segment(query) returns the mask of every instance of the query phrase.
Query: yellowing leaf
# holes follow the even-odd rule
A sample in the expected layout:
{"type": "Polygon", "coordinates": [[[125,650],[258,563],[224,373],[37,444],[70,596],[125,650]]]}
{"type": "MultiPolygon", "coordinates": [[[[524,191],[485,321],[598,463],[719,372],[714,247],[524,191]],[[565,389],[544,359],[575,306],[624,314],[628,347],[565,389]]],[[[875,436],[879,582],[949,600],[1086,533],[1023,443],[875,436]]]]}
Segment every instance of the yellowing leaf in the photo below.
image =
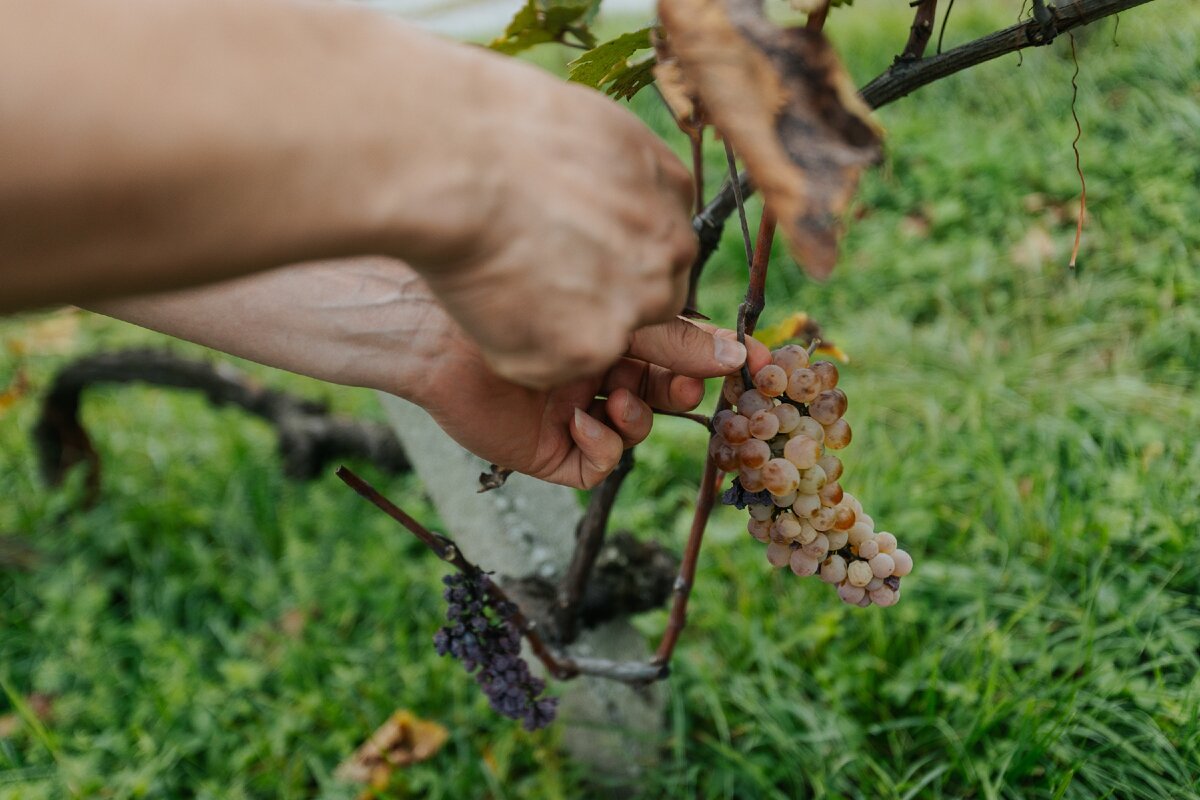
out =
{"type": "Polygon", "coordinates": [[[336,777],[344,781],[370,784],[377,789],[385,787],[395,769],[428,759],[437,753],[448,739],[448,730],[437,722],[420,719],[407,710],[397,710],[371,737],[337,768],[336,777]]]}
{"type": "Polygon", "coordinates": [[[800,28],[780,28],[767,20],[760,0],[659,0],[659,13],[671,53],[677,58],[686,86],[694,87],[706,115],[744,161],[768,208],[773,212],[796,260],[814,277],[825,278],[835,266],[841,223],[863,169],[880,158],[880,132],[832,47],[821,33],[800,28]]]}
{"type": "Polygon", "coordinates": [[[805,312],[795,312],[777,324],[756,330],[755,337],[770,349],[774,349],[790,342],[797,342],[806,347],[810,346],[814,340],[820,340],[815,353],[820,353],[843,363],[848,363],[850,359],[846,353],[830,341],[826,340],[818,323],[805,312]]]}

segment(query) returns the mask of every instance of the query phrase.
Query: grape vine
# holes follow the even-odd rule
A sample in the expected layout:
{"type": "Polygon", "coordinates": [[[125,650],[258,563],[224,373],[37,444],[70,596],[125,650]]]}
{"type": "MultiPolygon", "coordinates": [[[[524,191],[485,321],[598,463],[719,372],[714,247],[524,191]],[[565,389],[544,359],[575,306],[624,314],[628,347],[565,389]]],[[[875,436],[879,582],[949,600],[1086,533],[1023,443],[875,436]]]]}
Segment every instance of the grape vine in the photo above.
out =
{"type": "MultiPolygon", "coordinates": [[[[767,20],[755,0],[659,0],[661,22],[599,43],[589,28],[601,0],[527,0],[492,48],[510,54],[549,42],[585,51],[568,66],[569,78],[624,100],[653,85],[691,145],[696,193],[695,228],[701,248],[691,270],[686,315],[696,316],[699,280],[731,214],[739,213],[749,269],[746,296],[737,313],[739,339],[752,334],[763,308],[767,266],[777,222],[798,262],[818,278],[827,274],[835,259],[839,216],[845,212],[860,170],[878,159],[878,131],[867,113],[927,84],[1001,55],[1049,43],[1056,35],[1150,0],[1080,0],[1057,9],[1036,2],[1037,13],[1012,26],[950,50],[924,55],[936,22],[937,0],[918,0],[907,44],[890,67],[855,93],[822,32],[832,1],[804,3],[807,25],[782,29],[767,20]],[[711,201],[703,205],[702,140],[711,125],[726,147],[731,175],[711,201]],[[766,205],[753,246],[742,200],[758,185],[766,205]],[[729,77],[729,65],[743,69],[742,83],[729,77]],[[749,169],[737,172],[738,154],[749,169]]],[[[676,644],[684,628],[703,537],[725,473],[734,475],[721,500],[748,512],[747,532],[764,545],[769,564],[829,583],[847,604],[889,606],[901,599],[901,580],[913,571],[913,560],[889,531],[878,531],[859,499],[842,489],[843,464],[835,452],[851,444],[852,430],[844,417],[849,403],[833,362],[812,360],[813,348],[789,344],[773,351],[771,363],[752,376],[745,370],[727,378],[712,418],[684,414],[712,431],[666,627],[654,657],[647,663],[575,657],[566,652],[578,628],[577,610],[622,480],[632,466],[631,457],[594,493],[571,566],[548,607],[523,613],[485,573],[465,559],[449,539],[430,532],[343,467],[340,477],[404,526],[461,573],[447,577],[448,622],[434,639],[439,653],[456,656],[476,678],[496,710],[537,729],[552,720],[556,705],[520,657],[520,636],[556,680],[592,675],[637,685],[664,679],[676,644]]],[[[483,488],[501,486],[502,464],[483,488]]]]}

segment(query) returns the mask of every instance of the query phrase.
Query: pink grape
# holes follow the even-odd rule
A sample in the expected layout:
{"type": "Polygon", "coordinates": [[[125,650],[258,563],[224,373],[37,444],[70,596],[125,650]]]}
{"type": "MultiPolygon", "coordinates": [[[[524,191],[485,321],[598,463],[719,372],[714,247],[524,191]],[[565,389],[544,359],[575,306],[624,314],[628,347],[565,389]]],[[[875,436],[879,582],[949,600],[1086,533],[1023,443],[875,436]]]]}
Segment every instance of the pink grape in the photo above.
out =
{"type": "Polygon", "coordinates": [[[750,439],[750,422],[748,418],[739,414],[734,414],[723,419],[720,425],[717,429],[717,433],[725,439],[729,444],[738,445],[750,439]]]}
{"type": "Polygon", "coordinates": [[[848,529],[848,543],[853,547],[858,547],[864,542],[873,536],[873,532],[870,526],[865,524],[860,516],[856,522],[848,529]]]}
{"type": "Polygon", "coordinates": [[[840,584],[845,580],[847,564],[841,556],[836,555],[832,555],[822,563],[820,571],[820,579],[826,583],[835,584],[840,584]]]}
{"type": "Polygon", "coordinates": [[[814,399],[820,391],[820,379],[814,371],[808,368],[799,368],[790,373],[786,390],[787,397],[798,402],[807,403],[814,399]]]}
{"type": "Polygon", "coordinates": [[[843,503],[835,509],[834,529],[841,531],[848,531],[855,523],[856,519],[856,515],[853,509],[843,503]]]}
{"type": "Polygon", "coordinates": [[[835,517],[835,513],[832,508],[823,507],[810,516],[810,524],[817,530],[821,532],[828,531],[833,528],[835,517]]]}
{"type": "Polygon", "coordinates": [[[778,541],[791,541],[797,538],[802,530],[801,521],[792,514],[788,512],[784,512],[777,517],[772,525],[772,539],[778,541]]]}
{"type": "Polygon", "coordinates": [[[771,525],[770,521],[751,518],[747,524],[747,529],[751,536],[761,542],[765,543],[770,541],[770,529],[771,525]]]}
{"type": "Polygon", "coordinates": [[[847,568],[847,581],[852,585],[858,587],[865,587],[874,576],[868,563],[864,561],[852,561],[847,568]]]}
{"type": "Polygon", "coordinates": [[[875,590],[884,585],[883,579],[876,577],[872,577],[872,579],[867,583],[865,587],[868,593],[875,590]]]}
{"type": "Polygon", "coordinates": [[[805,436],[819,443],[823,443],[826,434],[823,426],[809,416],[802,415],[796,427],[792,433],[792,437],[799,436],[805,436]]]}
{"type": "Polygon", "coordinates": [[[749,492],[755,492],[762,491],[765,487],[762,476],[762,469],[753,469],[743,466],[739,471],[739,481],[744,489],[749,492]]]}
{"type": "Polygon", "coordinates": [[[839,373],[837,368],[833,363],[826,361],[821,361],[810,365],[810,369],[817,375],[822,390],[830,390],[837,386],[839,378],[839,373]]]}
{"type": "Polygon", "coordinates": [[[895,566],[892,574],[898,577],[903,577],[909,575],[913,568],[913,561],[911,556],[905,551],[901,549],[896,549],[891,553],[895,566]]]}
{"type": "Polygon", "coordinates": [[[767,561],[774,567],[780,568],[788,565],[792,554],[792,550],[789,544],[772,542],[766,548],[767,561]]]}
{"type": "Polygon", "coordinates": [[[805,545],[815,540],[819,534],[811,525],[807,520],[801,520],[801,531],[797,539],[800,544],[805,545]]]}
{"type": "Polygon", "coordinates": [[[760,369],[754,376],[754,382],[757,389],[764,395],[768,397],[776,397],[783,394],[787,387],[788,381],[788,373],[781,367],[774,364],[768,364],[760,369]]]}
{"type": "Polygon", "coordinates": [[[819,560],[824,558],[829,550],[827,537],[819,533],[814,540],[802,546],[801,549],[808,557],[819,560]]]}
{"type": "Polygon", "coordinates": [[[753,416],[756,412],[770,409],[774,407],[774,401],[754,388],[743,393],[739,398],[737,404],[737,409],[740,414],[748,418],[753,416]]]}
{"type": "Polygon", "coordinates": [[[777,507],[782,508],[789,508],[796,501],[797,494],[794,492],[784,495],[778,496],[772,495],[773,504],[777,507]]]}
{"type": "Polygon", "coordinates": [[[856,586],[847,582],[838,585],[838,596],[844,602],[851,605],[857,605],[865,596],[865,591],[862,587],[856,586]]]}
{"type": "Polygon", "coordinates": [[[869,596],[864,596],[857,604],[860,608],[864,608],[868,607],[872,605],[872,603],[869,596]]]}
{"type": "Polygon", "coordinates": [[[768,409],[755,412],[751,417],[749,423],[749,432],[756,439],[767,441],[775,437],[779,430],[779,418],[768,409]]]}
{"type": "Polygon", "coordinates": [[[754,503],[747,506],[747,510],[753,519],[769,521],[773,518],[774,512],[774,508],[770,505],[754,503]]]}
{"type": "Polygon", "coordinates": [[[772,495],[785,495],[796,491],[799,483],[799,472],[792,463],[782,458],[775,458],[768,461],[762,469],[762,476],[763,484],[772,495]]]}
{"type": "Polygon", "coordinates": [[[809,405],[809,415],[822,425],[828,426],[844,416],[847,408],[847,397],[840,389],[829,389],[819,393],[809,405]]]}
{"type": "Polygon", "coordinates": [[[808,517],[821,508],[820,498],[815,494],[799,494],[793,505],[793,510],[799,517],[808,517]]]}
{"type": "Polygon", "coordinates": [[[850,444],[852,437],[852,431],[846,419],[842,418],[825,427],[825,444],[829,449],[839,450],[844,448],[850,444]]]}
{"type": "Polygon", "coordinates": [[[839,483],[835,482],[828,482],[817,492],[820,498],[823,506],[831,507],[836,507],[843,499],[843,491],[839,483]]]}
{"type": "Polygon", "coordinates": [[[793,344],[784,346],[772,352],[772,362],[784,369],[788,376],[796,369],[807,367],[809,363],[809,356],[806,349],[798,345],[793,344]]]}
{"type": "Polygon", "coordinates": [[[799,425],[802,416],[796,407],[788,403],[782,403],[774,407],[771,411],[779,420],[779,432],[784,434],[792,432],[799,425]]]}
{"type": "Polygon", "coordinates": [[[758,439],[749,439],[738,446],[737,453],[741,465],[754,469],[760,469],[771,457],[770,447],[767,443],[758,439]]]}
{"type": "Polygon", "coordinates": [[[790,557],[790,566],[792,570],[797,576],[804,577],[810,576],[817,573],[820,564],[817,560],[806,555],[803,550],[794,550],[790,557]]]}
{"type": "Polygon", "coordinates": [[[894,605],[898,599],[896,593],[889,587],[885,585],[870,591],[869,596],[872,602],[881,607],[888,607],[894,605]]]}
{"type": "Polygon", "coordinates": [[[895,563],[893,559],[890,555],[883,553],[879,553],[868,561],[876,578],[884,578],[889,577],[893,574],[895,563]]]}
{"type": "Polygon", "coordinates": [[[892,533],[886,532],[881,532],[876,535],[876,541],[879,546],[880,552],[890,554],[896,550],[897,546],[897,539],[892,533]]]}
{"type": "MultiPolygon", "coordinates": [[[[843,465],[840,459],[832,454],[827,453],[818,460],[818,465],[822,467],[830,481],[836,481],[840,479],[843,471],[843,465]]],[[[822,442],[824,435],[824,430],[822,427],[822,442]]]]}
{"type": "Polygon", "coordinates": [[[868,560],[873,558],[879,554],[879,548],[877,543],[872,537],[859,544],[857,553],[860,557],[868,560]]]}
{"type": "Polygon", "coordinates": [[[845,547],[848,541],[848,534],[843,531],[831,530],[825,533],[829,543],[829,549],[835,551],[840,550],[845,547]]]}
{"type": "Polygon", "coordinates": [[[800,435],[788,440],[784,448],[783,454],[785,458],[795,465],[799,469],[807,470],[816,466],[821,452],[821,444],[806,436],[800,435]]]}
{"type": "Polygon", "coordinates": [[[800,473],[800,481],[798,485],[798,491],[805,494],[818,494],[820,489],[824,486],[827,481],[824,471],[818,466],[814,466],[800,473]]]}
{"type": "Polygon", "coordinates": [[[723,444],[717,448],[713,454],[713,458],[714,462],[721,471],[728,472],[738,471],[740,464],[738,449],[731,445],[727,444],[723,444]]]}

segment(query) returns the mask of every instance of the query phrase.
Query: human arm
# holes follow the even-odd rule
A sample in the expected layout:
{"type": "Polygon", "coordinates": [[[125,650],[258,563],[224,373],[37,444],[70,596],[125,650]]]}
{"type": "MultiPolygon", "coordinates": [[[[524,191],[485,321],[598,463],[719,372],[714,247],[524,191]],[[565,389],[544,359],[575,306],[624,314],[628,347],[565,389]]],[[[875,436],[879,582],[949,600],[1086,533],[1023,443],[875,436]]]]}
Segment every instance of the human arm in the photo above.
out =
{"type": "Polygon", "coordinates": [[[431,36],[375,13],[345,5],[267,0],[0,0],[0,313],[54,302],[80,302],[213,281],[300,260],[377,253],[407,260],[427,278],[449,312],[477,339],[489,361],[508,377],[544,386],[599,369],[616,357],[630,329],[668,318],[682,306],[683,276],[695,246],[686,215],[688,177],[683,165],[627,111],[583,87],[570,86],[525,64],[431,36]],[[526,313],[533,297],[542,313],[526,313]]]}
{"type": "MultiPolygon", "coordinates": [[[[478,347],[442,309],[420,277],[402,263],[380,258],[298,265],[208,287],[146,297],[113,300],[91,305],[94,310],[253,360],[332,382],[380,389],[420,404],[461,445],[487,460],[552,482],[590,488],[615,466],[623,449],[647,437],[652,421],[651,407],[680,411],[694,408],[703,395],[702,377],[726,374],[740,365],[744,352],[729,333],[679,320],[639,330],[625,341],[627,354],[606,370],[549,391],[531,390],[499,377],[487,366],[478,347]]],[[[766,364],[770,356],[762,345],[750,340],[750,368],[766,364]]]]}

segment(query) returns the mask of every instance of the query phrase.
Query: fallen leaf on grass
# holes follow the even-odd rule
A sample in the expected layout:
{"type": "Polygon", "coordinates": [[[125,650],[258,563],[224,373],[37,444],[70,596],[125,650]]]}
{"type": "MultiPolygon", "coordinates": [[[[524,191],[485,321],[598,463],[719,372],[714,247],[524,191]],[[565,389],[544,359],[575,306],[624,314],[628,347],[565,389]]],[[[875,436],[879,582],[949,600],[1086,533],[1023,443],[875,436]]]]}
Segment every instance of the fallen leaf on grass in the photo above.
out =
{"type": "Polygon", "coordinates": [[[16,336],[7,342],[7,348],[11,354],[16,356],[54,354],[62,354],[72,351],[77,339],[81,313],[75,309],[65,309],[25,326],[16,336]]]}
{"type": "Polygon", "coordinates": [[[0,418],[27,395],[31,385],[23,368],[18,368],[14,377],[7,387],[0,391],[0,418]]]}
{"type": "Polygon", "coordinates": [[[827,277],[835,265],[841,222],[864,167],[876,162],[881,155],[879,130],[824,34],[799,28],[781,29],[765,18],[761,2],[754,0],[659,0],[659,12],[671,54],[678,59],[685,87],[694,87],[708,117],[744,161],[767,206],[772,209],[797,261],[814,277],[827,277]]]}
{"type": "Polygon", "coordinates": [[[439,723],[421,719],[406,710],[398,710],[348,759],[339,766],[335,774],[338,779],[345,781],[370,784],[377,787],[385,786],[394,769],[429,759],[439,751],[449,737],[448,730],[439,723]]]}

